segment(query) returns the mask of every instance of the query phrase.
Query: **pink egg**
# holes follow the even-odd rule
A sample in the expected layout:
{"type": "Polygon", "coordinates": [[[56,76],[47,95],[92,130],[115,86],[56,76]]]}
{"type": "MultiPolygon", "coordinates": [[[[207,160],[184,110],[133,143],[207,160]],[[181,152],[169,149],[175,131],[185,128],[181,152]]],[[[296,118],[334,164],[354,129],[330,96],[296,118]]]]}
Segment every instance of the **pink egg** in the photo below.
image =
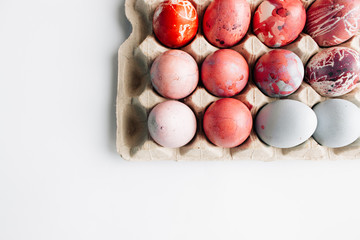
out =
{"type": "Polygon", "coordinates": [[[360,30],[360,0],[316,0],[310,7],[307,12],[307,17],[306,32],[321,46],[334,46],[342,43],[354,36],[360,30]]]}
{"type": "Polygon", "coordinates": [[[280,47],[288,44],[295,40],[299,35],[303,29],[305,25],[306,19],[306,12],[304,6],[300,0],[264,0],[259,6],[255,13],[253,20],[253,31],[261,41],[270,47],[280,47]]]}
{"type": "Polygon", "coordinates": [[[256,64],[254,71],[254,82],[263,93],[270,97],[284,97],[289,95],[295,92],[300,86],[303,80],[304,74],[304,67],[302,63],[300,58],[294,53],[288,50],[281,49],[277,49],[269,52],[260,57],[260,58],[256,64]]]}
{"type": "Polygon", "coordinates": [[[153,140],[162,146],[169,148],[176,148],[181,147],[187,144],[194,136],[196,132],[197,125],[195,116],[191,109],[186,105],[180,102],[174,100],[170,100],[159,104],[153,108],[148,117],[148,129],[151,136],[153,140]]]}
{"type": "Polygon", "coordinates": [[[248,108],[240,101],[235,99],[229,98],[225,98],[217,101],[211,104],[209,108],[205,111],[203,122],[203,128],[206,135],[209,140],[216,145],[221,147],[228,148],[236,147],[245,141],[249,137],[252,127],[253,122],[251,114],[248,108]]]}
{"type": "Polygon", "coordinates": [[[233,46],[239,42],[245,35],[248,29],[250,22],[250,15],[251,17],[250,6],[246,0],[214,0],[208,7],[205,12],[203,20],[203,31],[206,38],[210,43],[218,47],[225,48],[233,46]]]}
{"type": "Polygon", "coordinates": [[[223,49],[215,52],[209,55],[205,60],[202,65],[201,74],[202,81],[206,89],[211,93],[217,96],[222,97],[230,97],[240,93],[246,85],[248,81],[249,72],[249,68],[247,63],[243,56],[237,52],[233,50],[227,49],[223,49]]]}
{"type": "Polygon", "coordinates": [[[193,57],[187,53],[183,51],[179,50],[169,50],[157,57],[152,65],[150,73],[152,85],[159,94],[167,98],[172,99],[179,99],[184,98],[191,94],[195,89],[198,83],[199,79],[199,73],[197,64],[193,57]]]}
{"type": "Polygon", "coordinates": [[[343,47],[334,47],[332,48],[326,49],[315,55],[308,63],[306,68],[305,79],[320,95],[328,97],[335,97],[343,95],[353,90],[359,81],[360,73],[360,60],[359,53],[349,48],[343,47]]]}

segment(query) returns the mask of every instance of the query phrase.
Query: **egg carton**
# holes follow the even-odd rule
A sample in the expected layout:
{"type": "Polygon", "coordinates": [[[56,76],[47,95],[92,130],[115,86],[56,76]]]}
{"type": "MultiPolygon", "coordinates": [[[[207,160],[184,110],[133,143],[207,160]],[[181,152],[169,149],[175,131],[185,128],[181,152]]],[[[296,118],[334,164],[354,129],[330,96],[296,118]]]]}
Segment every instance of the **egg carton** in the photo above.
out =
{"type": "MultiPolygon", "coordinates": [[[[126,0],[125,7],[126,15],[133,27],[131,35],[121,46],[119,50],[119,68],[117,105],[116,109],[117,117],[117,151],[125,160],[233,160],[250,159],[267,161],[285,159],[307,159],[311,160],[328,159],[360,159],[360,139],[346,147],[332,149],[319,145],[312,137],[301,145],[287,149],[281,149],[268,146],[259,139],[253,129],[248,139],[238,147],[228,149],[215,146],[206,138],[202,126],[202,121],[205,109],[213,102],[220,98],[210,95],[200,81],[199,85],[191,95],[181,101],[188,105],[194,112],[197,118],[197,133],[190,143],[180,148],[175,149],[165,148],[153,141],[149,135],[147,127],[147,117],[152,108],[157,104],[167,100],[159,95],[152,87],[149,73],[152,63],[156,57],[169,49],[158,42],[152,31],[152,22],[153,12],[162,0],[126,0]]],[[[197,10],[199,18],[199,30],[197,35],[191,43],[180,49],[193,56],[199,66],[199,71],[204,58],[219,49],[207,42],[202,33],[202,17],[211,0],[194,0],[193,3],[197,10]]],[[[252,32],[251,26],[246,36],[232,49],[242,54],[247,61],[251,72],[255,63],[259,57],[271,50],[260,41],[252,32]]],[[[266,97],[254,84],[250,73],[248,85],[240,94],[234,97],[240,100],[248,106],[254,118],[259,109],[268,103],[279,99],[266,97]]],[[[282,47],[297,54],[305,65],[312,56],[321,50],[314,40],[307,33],[302,33],[292,44],[282,47]]],[[[285,98],[301,101],[312,108],[317,103],[328,99],[316,93],[307,83],[303,82],[300,88],[293,94],[285,98]]],[[[358,86],[356,89],[340,98],[346,99],[360,106],[360,91],[358,86]]],[[[342,45],[360,51],[360,36],[358,34],[342,45]]],[[[249,0],[253,16],[255,10],[262,0],[249,0]]],[[[302,0],[306,9],[314,0],[302,0]]]]}

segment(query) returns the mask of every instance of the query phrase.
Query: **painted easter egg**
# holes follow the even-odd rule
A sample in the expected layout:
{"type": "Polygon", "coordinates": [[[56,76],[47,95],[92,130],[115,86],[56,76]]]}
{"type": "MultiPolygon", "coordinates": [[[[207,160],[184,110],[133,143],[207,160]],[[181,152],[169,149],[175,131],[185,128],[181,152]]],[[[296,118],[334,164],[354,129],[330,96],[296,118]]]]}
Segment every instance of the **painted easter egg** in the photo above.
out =
{"type": "Polygon", "coordinates": [[[343,147],[348,145],[357,140],[360,134],[360,110],[356,105],[349,101],[341,99],[329,99],[325,101],[318,104],[313,108],[318,120],[318,125],[315,132],[313,136],[316,141],[320,144],[328,147],[333,148],[343,147]]]}
{"type": "Polygon", "coordinates": [[[197,86],[199,78],[198,66],[196,62],[191,55],[181,50],[168,50],[156,58],[152,65],[150,72],[151,81],[154,88],[159,94],[167,98],[172,99],[179,99],[184,98],[193,92],[197,86]]]}
{"type": "Polygon", "coordinates": [[[235,99],[229,98],[223,98],[211,104],[204,114],[203,124],[203,128],[206,135],[209,140],[216,145],[221,147],[228,148],[235,147],[239,145],[245,141],[249,137],[252,127],[252,117],[250,112],[248,108],[240,101],[235,99]]]}
{"type": "Polygon", "coordinates": [[[303,29],[305,25],[306,19],[306,12],[304,6],[300,0],[264,0],[259,6],[256,11],[254,15],[253,22],[253,30],[257,37],[265,44],[270,47],[280,47],[288,44],[295,40],[299,35],[303,29]]]}
{"type": "Polygon", "coordinates": [[[329,46],[334,46],[342,43],[348,40],[358,32],[360,28],[360,0],[317,0],[308,8],[307,15],[306,31],[319,45],[324,47],[329,46]]]}
{"type": "Polygon", "coordinates": [[[289,148],[294,147],[304,142],[311,137],[315,130],[317,125],[317,119],[313,110],[302,102],[286,99],[284,100],[278,100],[265,105],[257,114],[255,122],[255,130],[261,140],[271,146],[279,148],[289,148]]]}
{"type": "Polygon", "coordinates": [[[249,27],[251,13],[250,6],[246,0],[214,0],[208,7],[205,12],[203,22],[203,31],[206,38],[210,43],[216,46],[221,48],[225,48],[233,46],[239,42],[245,35],[249,27]]]}
{"type": "Polygon", "coordinates": [[[359,81],[360,73],[360,57],[358,52],[349,48],[343,47],[334,47],[332,48],[326,49],[315,55],[308,63],[305,72],[305,79],[312,87],[316,91],[322,96],[331,97],[335,97],[343,95],[353,90],[359,81]]]}
{"type": "Polygon", "coordinates": [[[194,136],[196,132],[197,125],[195,116],[191,109],[186,105],[180,102],[173,100],[169,100],[155,106],[151,111],[148,118],[148,129],[151,136],[153,140],[162,146],[170,148],[176,148],[181,147],[187,144],[194,136]]]}
{"type": "Polygon", "coordinates": [[[284,97],[289,95],[295,92],[300,86],[303,80],[304,74],[304,67],[299,57],[294,53],[288,50],[281,49],[277,49],[269,52],[260,57],[258,61],[255,66],[254,73],[254,81],[258,88],[265,94],[270,97],[284,97]]]}
{"type": "Polygon", "coordinates": [[[183,46],[189,43],[195,36],[197,32],[198,28],[198,17],[197,12],[195,8],[190,1],[186,0],[168,0],[159,4],[154,13],[153,20],[153,30],[158,40],[166,46],[173,48],[178,48],[183,46]]]}
{"type": "Polygon", "coordinates": [[[206,89],[211,93],[217,96],[222,97],[230,97],[238,94],[241,92],[248,82],[249,70],[248,64],[242,55],[235,51],[230,49],[221,49],[208,56],[203,62],[201,71],[202,81],[206,89]]]}

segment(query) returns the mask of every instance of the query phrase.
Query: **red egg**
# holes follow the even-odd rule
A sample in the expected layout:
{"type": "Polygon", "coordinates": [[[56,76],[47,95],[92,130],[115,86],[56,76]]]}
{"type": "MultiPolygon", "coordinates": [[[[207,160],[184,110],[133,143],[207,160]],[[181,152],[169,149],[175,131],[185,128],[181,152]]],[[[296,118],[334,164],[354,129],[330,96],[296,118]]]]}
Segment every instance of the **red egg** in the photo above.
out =
{"type": "Polygon", "coordinates": [[[240,93],[246,85],[248,81],[249,72],[249,68],[247,63],[243,56],[237,52],[233,50],[227,49],[223,49],[215,52],[209,55],[205,60],[202,65],[201,75],[202,81],[206,89],[211,93],[217,96],[222,97],[230,97],[240,93]]]}
{"type": "Polygon", "coordinates": [[[300,58],[294,53],[288,50],[281,49],[277,49],[269,52],[265,54],[260,58],[256,64],[254,71],[254,82],[263,93],[270,97],[284,97],[289,95],[295,92],[300,86],[303,80],[304,74],[304,67],[302,63],[300,58]]]}
{"type": "Polygon", "coordinates": [[[250,17],[251,13],[249,3],[245,0],[214,0],[208,7],[205,12],[203,22],[203,28],[204,34],[207,40],[212,44],[218,47],[225,48],[233,46],[239,42],[243,38],[247,31],[250,23],[250,17]]]}
{"type": "Polygon", "coordinates": [[[249,137],[252,127],[253,122],[251,114],[248,108],[240,101],[235,99],[229,98],[225,98],[217,101],[211,104],[209,108],[205,111],[203,122],[203,128],[206,135],[209,140],[216,145],[221,147],[228,148],[236,147],[245,141],[249,137]]]}
{"type": "Polygon", "coordinates": [[[198,28],[198,17],[197,12],[195,8],[190,1],[184,0],[169,0],[161,3],[156,9],[154,13],[153,22],[153,29],[156,36],[160,42],[169,47],[174,48],[178,48],[183,46],[189,43],[195,36],[197,32],[198,28]]]}
{"type": "Polygon", "coordinates": [[[320,95],[328,97],[335,97],[343,95],[353,90],[359,81],[360,73],[360,58],[359,53],[352,49],[344,47],[334,47],[332,48],[326,49],[315,55],[308,63],[306,68],[305,79],[320,95]]]}
{"type": "Polygon", "coordinates": [[[253,20],[253,31],[261,41],[265,44],[270,47],[280,47],[288,44],[295,40],[299,35],[303,29],[305,25],[306,19],[306,12],[304,6],[300,0],[264,0],[259,6],[255,13],[253,20]]]}
{"type": "Polygon", "coordinates": [[[310,7],[307,12],[307,17],[306,32],[321,46],[334,46],[342,43],[354,36],[360,30],[360,0],[316,0],[310,7]]]}

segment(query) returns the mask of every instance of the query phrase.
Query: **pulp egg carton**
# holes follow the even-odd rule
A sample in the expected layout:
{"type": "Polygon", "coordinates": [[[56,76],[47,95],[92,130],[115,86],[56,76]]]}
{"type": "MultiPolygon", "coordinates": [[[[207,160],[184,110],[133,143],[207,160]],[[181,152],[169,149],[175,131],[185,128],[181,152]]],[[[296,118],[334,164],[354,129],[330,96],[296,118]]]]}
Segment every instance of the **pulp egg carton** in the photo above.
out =
{"type": "MultiPolygon", "coordinates": [[[[200,80],[199,85],[191,95],[181,101],[188,105],[194,112],[197,118],[197,133],[190,143],[180,148],[175,149],[165,148],[153,141],[149,135],[147,127],[147,117],[152,108],[157,104],[167,100],[159,95],[152,87],[149,74],[152,63],[156,57],[169,49],[160,43],[155,37],[152,30],[152,22],[153,12],[162,0],[126,0],[125,7],[126,15],[132,25],[133,30],[130,36],[121,46],[119,50],[119,65],[117,105],[116,109],[117,115],[117,151],[125,160],[231,160],[252,159],[264,161],[282,159],[353,159],[360,158],[360,140],[346,147],[332,149],[319,145],[312,137],[301,145],[287,149],[281,149],[268,146],[258,138],[253,128],[249,138],[240,146],[228,149],[215,146],[206,137],[202,128],[202,121],[205,109],[213,102],[219,99],[206,91],[200,80]]],[[[181,49],[193,56],[201,71],[201,65],[206,56],[219,49],[207,42],[202,33],[202,17],[211,0],[194,0],[193,3],[197,10],[199,19],[199,27],[198,34],[192,42],[181,49]]],[[[232,49],[242,54],[249,64],[250,72],[259,57],[271,50],[260,41],[252,32],[250,25],[247,35],[236,45],[232,49]]],[[[254,119],[258,110],[266,104],[278,99],[265,96],[254,84],[250,73],[248,85],[240,94],[234,97],[240,100],[248,106],[254,119]]],[[[307,33],[303,33],[292,43],[282,48],[290,50],[297,54],[305,65],[312,56],[321,50],[314,40],[307,33]]],[[[311,107],[327,99],[315,92],[307,83],[303,82],[298,90],[287,98],[300,101],[311,107]]],[[[360,91],[359,87],[342,97],[360,106],[360,91]]],[[[360,36],[358,35],[341,45],[360,51],[360,36]]],[[[251,6],[252,15],[262,0],[248,0],[251,6]]],[[[302,0],[306,9],[314,0],[302,0]]]]}

